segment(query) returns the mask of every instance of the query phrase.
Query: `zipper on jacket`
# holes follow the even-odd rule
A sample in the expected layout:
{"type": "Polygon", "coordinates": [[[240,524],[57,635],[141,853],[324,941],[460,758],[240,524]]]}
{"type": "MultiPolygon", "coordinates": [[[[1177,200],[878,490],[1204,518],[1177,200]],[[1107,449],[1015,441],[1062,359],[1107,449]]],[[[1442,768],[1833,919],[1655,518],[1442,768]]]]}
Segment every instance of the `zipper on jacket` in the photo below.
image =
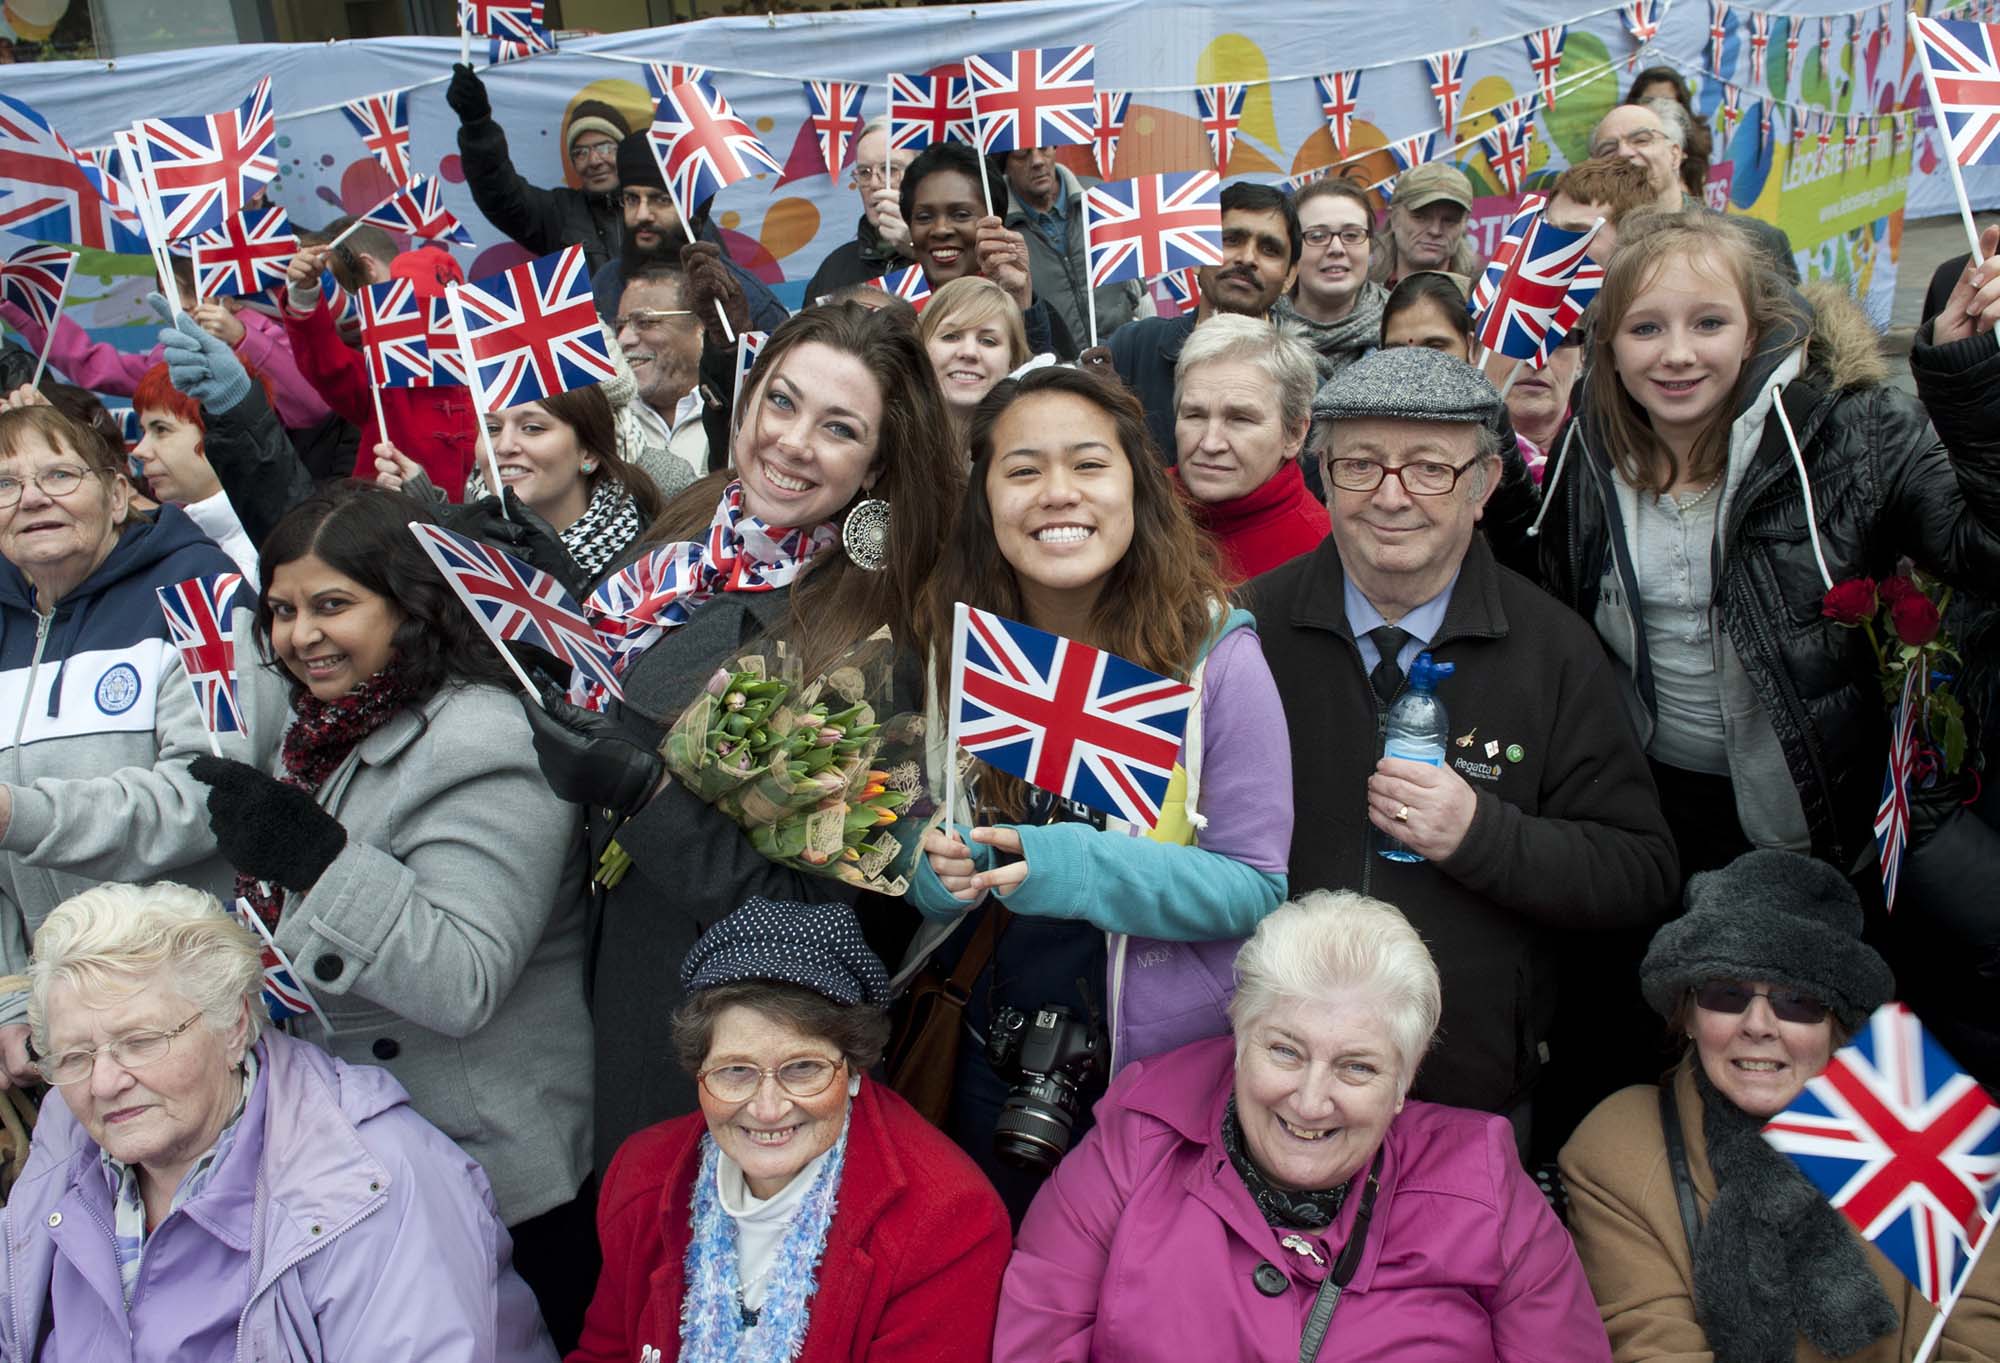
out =
{"type": "Polygon", "coordinates": [[[271,1290],[282,1277],[292,1269],[319,1252],[334,1240],[378,1211],[387,1203],[387,1195],[380,1195],[358,1216],[328,1232],[280,1265],[276,1271],[268,1275],[263,1286],[252,1292],[240,1314],[236,1335],[236,1354],[239,1359],[243,1357],[244,1334],[249,1312],[259,1299],[271,1290]]]}
{"type": "Polygon", "coordinates": [[[53,610],[47,614],[37,613],[36,639],[29,674],[24,690],[13,738],[14,785],[26,785],[21,753],[21,743],[29,707],[34,696],[39,667],[53,620],[53,610]]]}

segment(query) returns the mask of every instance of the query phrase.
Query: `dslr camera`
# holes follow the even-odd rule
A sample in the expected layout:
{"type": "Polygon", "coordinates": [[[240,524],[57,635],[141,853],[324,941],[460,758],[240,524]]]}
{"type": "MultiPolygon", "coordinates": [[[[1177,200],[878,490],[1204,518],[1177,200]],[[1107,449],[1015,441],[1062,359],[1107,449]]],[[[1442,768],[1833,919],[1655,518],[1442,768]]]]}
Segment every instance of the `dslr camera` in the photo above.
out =
{"type": "Polygon", "coordinates": [[[1076,1119],[1083,1106],[1082,1091],[1105,1070],[1108,1042],[1101,1030],[1089,1021],[1080,1020],[1065,1006],[1047,1003],[1029,1012],[1007,1005],[999,1009],[993,1019],[986,1046],[989,1063],[1012,1087],[994,1127],[995,1152],[1010,1164],[1038,1173],[1050,1172],[1068,1148],[1076,1119]]]}

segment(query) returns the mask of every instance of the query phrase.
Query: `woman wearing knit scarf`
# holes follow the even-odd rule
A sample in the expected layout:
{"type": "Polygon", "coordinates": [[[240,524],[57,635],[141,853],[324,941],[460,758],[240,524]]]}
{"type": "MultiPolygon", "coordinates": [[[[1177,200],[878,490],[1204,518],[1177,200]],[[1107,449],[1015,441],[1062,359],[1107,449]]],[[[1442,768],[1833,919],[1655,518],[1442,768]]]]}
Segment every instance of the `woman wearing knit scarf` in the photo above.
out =
{"type": "Polygon", "coordinates": [[[1301,188],[1295,202],[1304,239],[1295,286],[1274,306],[1274,316],[1298,324],[1318,356],[1320,383],[1377,347],[1386,287],[1370,279],[1373,209],[1366,191],[1345,179],[1327,178],[1301,188]]]}
{"type": "MultiPolygon", "coordinates": [[[[1729,1363],[1908,1363],[1935,1319],[1935,1309],[1881,1252],[1865,1241],[1761,1131],[1827,1064],[1831,1054],[1894,992],[1888,965],[1860,937],[1864,915],[1857,893],[1836,868],[1797,854],[1769,849],[1749,852],[1722,869],[1692,876],[1685,915],[1658,930],[1640,970],[1645,998],[1686,1041],[1686,1055],[1658,1087],[1631,1087],[1610,1097],[1585,1120],[1560,1155],[1573,1233],[1619,1363],[1673,1357],[1729,1363]],[[1692,1236],[1677,1191],[1684,1188],[1691,1199],[1692,1236]],[[1685,1152],[1681,1170],[1670,1151],[1669,1132],[1685,1152]]],[[[1938,1359],[1990,1359],[2000,1338],[2000,1261],[1985,1258],[1946,1323],[1938,1359]]]]}
{"type": "Polygon", "coordinates": [[[591,1056],[582,976],[584,871],[578,811],[547,788],[504,664],[419,547],[408,523],[431,519],[417,500],[371,485],[345,484],[314,493],[285,515],[261,546],[265,585],[256,622],[268,665],[290,681],[293,712],[274,772],[206,756],[190,768],[208,787],[208,818],[221,852],[240,874],[238,892],[290,962],[314,1006],[283,1025],[349,1063],[383,1065],[407,1088],[412,1106],[484,1166],[521,1275],[531,1285],[558,1345],[573,1343],[595,1274],[589,1154],[591,1056]]]}

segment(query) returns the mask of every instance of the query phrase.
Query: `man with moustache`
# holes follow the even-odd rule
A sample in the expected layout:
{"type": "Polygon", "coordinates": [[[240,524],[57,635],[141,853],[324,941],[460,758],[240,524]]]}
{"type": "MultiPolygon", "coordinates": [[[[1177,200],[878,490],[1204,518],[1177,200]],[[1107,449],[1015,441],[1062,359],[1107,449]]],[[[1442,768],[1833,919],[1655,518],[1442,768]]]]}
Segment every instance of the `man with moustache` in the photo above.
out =
{"type": "MultiPolygon", "coordinates": [[[[594,272],[591,286],[599,315],[609,324],[618,316],[626,275],[645,264],[679,262],[689,239],[645,132],[631,134],[619,143],[616,162],[624,229],[619,253],[594,272]]],[[[740,288],[748,327],[769,331],[782,324],[789,314],[760,280],[722,251],[720,235],[708,218],[705,205],[694,221],[694,240],[712,248],[740,288]]],[[[714,318],[703,317],[704,326],[713,325],[714,318]]],[[[732,329],[741,329],[732,318],[732,329]]]]}
{"type": "Polygon", "coordinates": [[[1121,327],[1109,342],[1110,361],[1128,388],[1141,400],[1157,456],[1171,466],[1177,449],[1174,374],[1183,342],[1199,323],[1220,312],[1268,318],[1277,299],[1292,284],[1302,247],[1301,225],[1290,196],[1269,186],[1237,181],[1222,189],[1222,263],[1199,270],[1200,303],[1196,312],[1173,318],[1141,318],[1121,327]]]}

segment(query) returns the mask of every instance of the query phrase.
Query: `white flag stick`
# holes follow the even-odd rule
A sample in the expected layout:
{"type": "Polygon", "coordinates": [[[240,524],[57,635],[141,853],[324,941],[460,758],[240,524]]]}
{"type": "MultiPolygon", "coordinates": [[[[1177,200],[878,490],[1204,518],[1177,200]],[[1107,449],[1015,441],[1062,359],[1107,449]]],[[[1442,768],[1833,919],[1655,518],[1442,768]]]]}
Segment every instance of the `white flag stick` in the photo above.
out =
{"type": "Polygon", "coordinates": [[[967,96],[972,116],[973,148],[978,166],[976,177],[979,181],[986,217],[995,216],[988,177],[986,156],[982,149],[983,131],[977,101],[976,86],[969,72],[967,76],[967,96]]]}
{"type": "Polygon", "coordinates": [[[52,313],[30,386],[38,390],[46,368],[66,297],[70,278],[76,267],[76,259],[73,255],[70,269],[64,276],[59,289],[58,299],[52,313]]]}
{"type": "Polygon", "coordinates": [[[459,6],[458,14],[461,36],[461,64],[469,66],[471,54],[471,35],[467,23],[467,13],[463,6],[459,6]]]}
{"type": "Polygon", "coordinates": [[[1090,227],[1092,215],[1088,202],[1083,207],[1082,219],[1085,242],[1085,276],[1083,292],[1085,296],[1090,348],[1098,347],[1098,330],[1094,296],[1095,290],[1090,277],[1092,270],[1092,248],[1090,227]]]}
{"type": "Polygon", "coordinates": [[[2000,1223],[2000,1216],[1989,1215],[1978,1242],[1974,1247],[1957,1284],[1941,1304],[1937,1315],[1923,1339],[1913,1359],[1913,1363],[1925,1363],[1941,1337],[1949,1315],[1977,1268],[1981,1255],[1994,1239],[1995,1226],[2000,1223]]]}
{"type": "Polygon", "coordinates": [[[135,129],[118,132],[115,137],[135,182],[135,206],[141,219],[141,228],[153,257],[162,292],[167,301],[171,315],[177,318],[182,314],[177,283],[173,276],[168,256],[164,222],[159,214],[151,162],[143,137],[138,134],[135,129]]]}
{"type": "Polygon", "coordinates": [[[1951,145],[1947,122],[1942,111],[1935,79],[1923,40],[1916,11],[1912,9],[1908,16],[1910,40],[1918,55],[1925,88],[1943,147],[1944,156],[1969,244],[1971,262],[1975,267],[1983,264],[1978,231],[1974,222],[1955,149],[1951,145]]]}
{"type": "MultiPolygon", "coordinates": [[[[730,324],[721,300],[718,298],[713,301],[717,315],[721,322],[725,336],[732,345],[737,339],[736,334],[730,324]]],[[[688,214],[676,198],[675,205],[690,245],[696,244],[697,240],[688,214]]]]}
{"type": "Polygon", "coordinates": [[[1516,359],[1499,390],[1500,400],[1504,403],[1505,399],[1526,365],[1526,359],[1516,359]]]}
{"type": "Polygon", "coordinates": [[[884,138],[884,158],[881,184],[885,187],[889,187],[892,159],[894,124],[893,115],[894,99],[893,72],[886,83],[884,138]]]}
{"type": "Polygon", "coordinates": [[[958,752],[960,728],[960,687],[965,663],[968,608],[962,601],[955,604],[947,722],[946,767],[944,781],[944,800],[945,820],[948,825],[956,822],[959,791],[959,769],[958,752]]]}
{"type": "MultiPolygon", "coordinates": [[[[489,406],[489,400],[480,381],[477,361],[470,345],[459,294],[460,284],[446,283],[446,296],[458,337],[461,359],[465,368],[468,387],[475,400],[475,416],[481,448],[486,464],[489,488],[500,501],[503,516],[507,516],[504,487],[501,481],[497,461],[483,417],[489,406]]],[[[516,666],[516,673],[526,685],[525,674],[516,666]]],[[[512,657],[502,648],[502,656],[512,657]]]]}

